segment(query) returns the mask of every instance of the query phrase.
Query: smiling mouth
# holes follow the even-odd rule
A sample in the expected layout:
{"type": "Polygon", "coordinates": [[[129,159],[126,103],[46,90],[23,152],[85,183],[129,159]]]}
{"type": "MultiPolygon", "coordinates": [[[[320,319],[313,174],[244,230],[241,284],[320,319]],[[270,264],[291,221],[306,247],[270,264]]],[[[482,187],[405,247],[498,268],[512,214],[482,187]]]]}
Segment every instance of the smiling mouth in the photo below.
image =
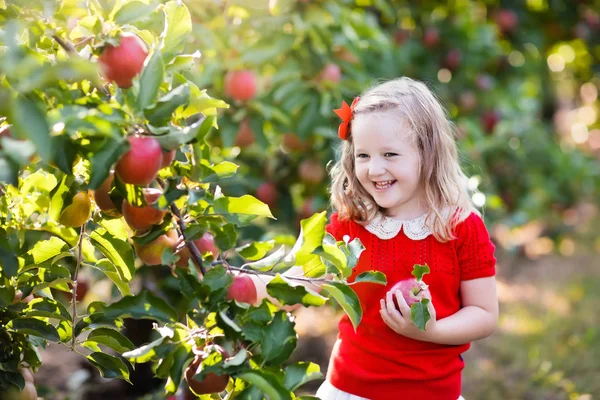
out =
{"type": "Polygon", "coordinates": [[[389,181],[374,182],[374,185],[377,190],[386,190],[396,182],[396,180],[387,180],[389,181]]]}

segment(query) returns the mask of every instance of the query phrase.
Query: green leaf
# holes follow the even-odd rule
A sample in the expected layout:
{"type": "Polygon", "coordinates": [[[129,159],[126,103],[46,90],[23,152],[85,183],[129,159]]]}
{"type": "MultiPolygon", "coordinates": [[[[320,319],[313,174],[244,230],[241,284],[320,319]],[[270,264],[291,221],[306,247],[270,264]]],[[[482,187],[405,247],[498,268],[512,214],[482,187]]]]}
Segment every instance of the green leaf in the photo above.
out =
{"type": "Polygon", "coordinates": [[[224,161],[220,163],[209,167],[201,164],[195,166],[194,177],[201,181],[205,183],[215,182],[231,177],[235,175],[238,169],[238,165],[228,161],[224,161]],[[197,171],[199,171],[200,175],[196,176],[197,171]]]}
{"type": "Polygon", "coordinates": [[[162,97],[150,107],[144,110],[144,114],[151,124],[156,125],[160,125],[164,124],[170,120],[174,111],[179,107],[188,103],[190,94],[190,88],[188,84],[184,84],[177,87],[162,97]]]}
{"type": "Polygon", "coordinates": [[[214,116],[203,118],[184,128],[172,126],[168,127],[168,133],[158,136],[153,137],[160,143],[162,148],[167,151],[178,149],[181,145],[189,143],[195,139],[199,140],[205,136],[215,120],[214,116]]]}
{"type": "Polygon", "coordinates": [[[133,362],[138,363],[144,363],[149,361],[153,359],[156,355],[156,347],[161,345],[167,337],[161,337],[147,344],[133,350],[123,353],[122,356],[128,359],[133,362]]]}
{"type": "Polygon", "coordinates": [[[31,265],[38,265],[52,259],[60,254],[69,250],[69,245],[57,237],[51,237],[50,239],[37,242],[27,253],[24,257],[23,269],[31,265]]]}
{"type": "MultiPolygon", "coordinates": [[[[342,248],[346,255],[347,261],[347,266],[349,271],[351,272],[351,269],[355,267],[358,262],[360,256],[365,249],[364,245],[362,243],[359,238],[355,238],[345,246],[342,247],[342,248]]],[[[344,276],[345,277],[349,276],[349,274],[344,276]]]]}
{"type": "Polygon", "coordinates": [[[163,299],[155,295],[148,291],[144,290],[139,294],[135,296],[127,296],[120,300],[108,306],[104,310],[105,317],[110,319],[123,318],[146,319],[157,320],[163,322],[173,322],[177,320],[177,312],[163,299]]]}
{"type": "Polygon", "coordinates": [[[387,282],[386,275],[381,272],[377,271],[367,271],[362,273],[357,276],[353,283],[365,282],[378,284],[386,286],[387,282]]]}
{"type": "Polygon", "coordinates": [[[225,109],[230,107],[225,101],[210,97],[205,90],[201,90],[195,86],[191,86],[191,95],[189,105],[180,115],[181,118],[188,118],[199,113],[203,113],[208,116],[216,115],[216,109],[218,108],[225,109]]]}
{"type": "Polygon", "coordinates": [[[267,284],[267,292],[273,297],[280,301],[284,305],[288,305],[301,304],[307,307],[312,306],[321,306],[326,303],[327,299],[321,296],[317,293],[299,284],[293,285],[290,280],[286,279],[279,274],[267,284]]]}
{"type": "Polygon", "coordinates": [[[421,330],[425,331],[427,322],[431,319],[431,315],[429,312],[428,307],[430,300],[426,298],[418,302],[411,304],[411,321],[421,330]]]}
{"type": "Polygon", "coordinates": [[[239,225],[246,225],[248,224],[258,217],[266,217],[275,219],[271,213],[267,204],[264,203],[250,195],[245,195],[241,197],[222,197],[216,200],[214,206],[214,213],[222,215],[230,222],[239,225]]]}
{"type": "Polygon", "coordinates": [[[51,200],[49,214],[51,219],[58,222],[60,215],[63,210],[72,200],[73,195],[69,192],[74,181],[74,177],[71,175],[65,174],[58,185],[50,192],[51,200]]]}
{"type": "Polygon", "coordinates": [[[100,259],[96,264],[92,264],[91,266],[103,272],[117,287],[123,296],[127,296],[131,294],[130,288],[127,281],[123,280],[121,276],[114,265],[107,259],[100,259]]]}
{"type": "Polygon", "coordinates": [[[178,1],[169,1],[163,8],[165,16],[165,26],[161,35],[162,41],[161,51],[166,62],[170,61],[175,55],[181,53],[184,49],[185,44],[192,31],[192,23],[189,11],[183,3],[178,1]]]}
{"type": "Polygon", "coordinates": [[[216,291],[225,288],[229,286],[233,283],[233,276],[227,272],[227,270],[222,266],[218,266],[208,270],[206,274],[203,278],[203,283],[209,287],[211,291],[216,291]]]}
{"type": "Polygon", "coordinates": [[[134,256],[131,246],[125,241],[115,237],[104,228],[98,228],[90,234],[90,239],[93,245],[105,255],[112,263],[116,268],[121,278],[125,282],[129,282],[135,273],[134,256]]]}
{"type": "Polygon", "coordinates": [[[55,318],[67,321],[71,321],[71,316],[69,312],[62,303],[46,298],[35,298],[27,304],[27,307],[23,311],[27,317],[38,317],[55,318]]]}
{"type": "Polygon", "coordinates": [[[359,299],[355,292],[350,287],[343,283],[337,282],[322,283],[321,288],[329,293],[338,303],[344,310],[352,323],[355,331],[362,318],[362,310],[359,299]]]}
{"type": "Polygon", "coordinates": [[[115,22],[119,25],[129,24],[136,21],[142,20],[146,18],[153,12],[155,8],[155,4],[146,4],[140,1],[131,1],[122,6],[117,12],[114,17],[115,22]]]}
{"type": "Polygon", "coordinates": [[[275,265],[285,258],[286,252],[285,246],[281,246],[279,249],[261,260],[250,263],[244,264],[243,267],[249,267],[255,270],[263,271],[267,271],[271,269],[275,265]]]}
{"type": "Polygon", "coordinates": [[[251,371],[240,373],[237,377],[256,386],[256,387],[262,391],[269,400],[291,400],[292,398],[289,392],[280,382],[277,377],[265,371],[257,370],[251,370],[251,371]]]}
{"type": "Polygon", "coordinates": [[[18,259],[11,247],[8,238],[4,229],[0,229],[0,263],[2,274],[0,274],[8,278],[10,278],[16,275],[18,271],[19,264],[18,259]]]}
{"type": "Polygon", "coordinates": [[[183,54],[175,56],[173,60],[166,65],[166,71],[172,73],[178,72],[191,69],[195,64],[196,60],[197,60],[201,57],[201,53],[198,51],[196,51],[192,54],[183,54]]]}
{"type": "Polygon", "coordinates": [[[323,212],[315,214],[309,218],[301,221],[301,230],[295,245],[285,258],[286,263],[293,263],[294,261],[299,264],[303,263],[302,256],[307,256],[322,245],[325,234],[325,227],[327,222],[325,210],[323,212]]]}
{"type": "Polygon", "coordinates": [[[90,174],[89,189],[97,189],[104,181],[108,177],[110,170],[110,166],[114,164],[120,157],[123,154],[128,150],[128,146],[124,146],[124,141],[107,138],[101,148],[101,149],[94,153],[90,160],[91,167],[90,170],[90,174]]]}
{"type": "Polygon", "coordinates": [[[164,62],[160,52],[155,51],[149,59],[143,70],[139,83],[140,89],[137,99],[137,107],[140,111],[143,110],[152,104],[155,100],[164,78],[164,62]]]}
{"type": "Polygon", "coordinates": [[[135,346],[127,337],[115,330],[109,328],[101,327],[91,331],[83,345],[84,346],[91,344],[102,344],[120,353],[132,350],[135,346]]]}
{"type": "Polygon", "coordinates": [[[290,391],[294,391],[306,383],[315,380],[323,378],[319,365],[311,362],[300,362],[287,366],[285,370],[284,386],[290,391]]]}
{"type": "Polygon", "coordinates": [[[129,371],[125,363],[119,358],[98,352],[95,352],[86,357],[99,371],[103,378],[119,378],[131,383],[129,377],[129,371]]]}
{"type": "Polygon", "coordinates": [[[423,276],[430,273],[430,269],[428,265],[423,265],[415,264],[413,267],[412,275],[418,280],[416,281],[421,281],[423,276]]]}
{"type": "Polygon", "coordinates": [[[254,261],[258,260],[262,258],[273,248],[275,244],[274,240],[263,242],[255,242],[248,244],[236,249],[242,257],[249,260],[254,261]]]}
{"type": "Polygon", "coordinates": [[[325,239],[321,250],[316,250],[315,253],[322,257],[325,260],[335,267],[338,271],[343,272],[347,269],[347,259],[345,254],[337,245],[333,245],[325,244],[325,239]]]}
{"type": "Polygon", "coordinates": [[[264,330],[260,343],[262,356],[265,360],[274,365],[279,365],[288,359],[295,349],[297,344],[297,335],[294,328],[295,324],[288,316],[286,312],[282,311],[278,311],[269,325],[264,330]]]}
{"type": "Polygon", "coordinates": [[[35,336],[41,337],[48,340],[56,342],[60,342],[60,337],[58,332],[54,326],[47,322],[36,318],[21,317],[8,321],[7,327],[15,331],[29,334],[35,336]]]}
{"type": "Polygon", "coordinates": [[[37,151],[45,162],[48,163],[54,159],[54,144],[50,135],[50,128],[44,112],[39,107],[37,103],[32,100],[23,97],[19,97],[12,102],[12,119],[13,127],[17,133],[17,137],[30,139],[35,144],[37,151]]]}

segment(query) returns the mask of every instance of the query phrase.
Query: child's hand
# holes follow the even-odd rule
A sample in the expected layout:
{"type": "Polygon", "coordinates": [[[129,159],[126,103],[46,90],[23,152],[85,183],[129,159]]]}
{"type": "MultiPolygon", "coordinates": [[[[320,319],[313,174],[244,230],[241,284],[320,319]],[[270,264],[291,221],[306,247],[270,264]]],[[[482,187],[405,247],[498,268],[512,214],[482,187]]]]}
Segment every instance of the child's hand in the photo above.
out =
{"type": "Polygon", "coordinates": [[[386,298],[381,300],[381,308],[380,313],[382,318],[387,325],[398,334],[417,340],[430,341],[435,330],[436,322],[436,312],[431,301],[429,302],[428,309],[431,317],[426,326],[426,331],[421,330],[411,321],[411,310],[401,292],[398,290],[394,293],[387,291],[386,298]],[[394,296],[399,307],[398,311],[394,302],[394,296]]]}

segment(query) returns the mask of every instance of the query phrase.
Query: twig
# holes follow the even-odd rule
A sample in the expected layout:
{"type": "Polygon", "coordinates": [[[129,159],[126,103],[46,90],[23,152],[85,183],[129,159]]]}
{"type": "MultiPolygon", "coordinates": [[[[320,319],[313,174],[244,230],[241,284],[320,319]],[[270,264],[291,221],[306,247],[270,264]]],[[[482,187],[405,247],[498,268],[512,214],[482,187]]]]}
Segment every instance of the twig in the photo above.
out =
{"type": "MultiPolygon", "coordinates": [[[[187,240],[185,234],[186,226],[184,221],[178,208],[175,203],[171,203],[170,208],[173,215],[175,215],[177,222],[179,234],[183,236],[185,241],[186,245],[190,251],[192,259],[196,265],[200,270],[203,277],[206,273],[206,270],[203,264],[202,257],[200,253],[195,244],[191,241],[187,240]]],[[[165,187],[165,182],[161,179],[157,177],[157,180],[163,191],[165,187]]]]}
{"type": "Polygon", "coordinates": [[[76,296],[77,294],[77,281],[79,269],[81,265],[82,261],[82,243],[85,232],[85,223],[81,227],[78,243],[78,252],[77,261],[75,269],[73,273],[72,282],[72,300],[71,298],[72,306],[72,326],[73,330],[71,346],[71,350],[74,351],[75,349],[75,336],[74,334],[75,322],[77,315],[77,308],[76,310],[77,300],[76,296]]]}
{"type": "MultiPolygon", "coordinates": [[[[232,270],[244,273],[256,275],[262,275],[275,276],[279,273],[269,272],[264,272],[243,268],[238,267],[234,267],[229,265],[228,268],[232,270]]],[[[331,279],[323,278],[315,278],[299,277],[287,275],[281,275],[288,279],[300,281],[312,283],[317,282],[331,282],[331,279]]],[[[216,263],[221,263],[220,261],[216,263]]]]}
{"type": "Polygon", "coordinates": [[[72,53],[78,54],[76,49],[75,48],[71,43],[67,41],[63,41],[59,36],[55,35],[52,35],[53,39],[69,54],[74,54],[72,53]]]}
{"type": "MultiPolygon", "coordinates": [[[[60,37],[55,34],[51,37],[71,56],[75,56],[81,58],[81,57],[77,51],[73,44],[60,38],[60,37]]],[[[97,89],[101,91],[106,95],[109,97],[111,96],[110,92],[106,87],[102,86],[99,86],[101,87],[96,86],[97,89]]]]}

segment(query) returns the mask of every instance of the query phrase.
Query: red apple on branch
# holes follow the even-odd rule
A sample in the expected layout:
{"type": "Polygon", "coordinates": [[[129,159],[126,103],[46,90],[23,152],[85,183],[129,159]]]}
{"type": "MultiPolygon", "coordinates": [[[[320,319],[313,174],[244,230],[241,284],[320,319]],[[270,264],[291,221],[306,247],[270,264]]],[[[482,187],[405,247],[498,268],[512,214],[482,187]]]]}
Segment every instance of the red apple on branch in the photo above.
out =
{"type": "Polygon", "coordinates": [[[333,63],[329,63],[325,65],[325,66],[321,72],[320,72],[318,80],[321,82],[338,83],[340,82],[342,76],[342,72],[340,66],[333,63]]]}
{"type": "Polygon", "coordinates": [[[253,71],[247,70],[239,70],[235,71],[230,71],[226,74],[224,83],[225,87],[225,94],[229,97],[235,100],[246,101],[255,97],[257,90],[257,80],[253,71]]]}
{"type": "Polygon", "coordinates": [[[322,182],[325,177],[326,172],[322,164],[318,160],[314,159],[309,159],[301,162],[299,166],[298,173],[301,181],[307,184],[318,184],[322,182]]]}
{"type": "Polygon", "coordinates": [[[240,123],[239,128],[234,141],[234,145],[243,148],[247,148],[255,142],[255,135],[250,125],[248,118],[244,118],[240,123]]]}
{"type": "Polygon", "coordinates": [[[145,201],[147,205],[139,207],[133,205],[126,201],[123,202],[122,209],[123,216],[126,222],[132,229],[139,230],[145,230],[150,228],[154,225],[161,223],[166,212],[167,211],[156,209],[152,205],[162,194],[162,190],[151,188],[147,188],[143,189],[145,201]]]}
{"type": "Polygon", "coordinates": [[[146,45],[137,35],[124,33],[121,38],[119,45],[115,46],[108,44],[105,46],[98,60],[105,76],[109,81],[113,81],[121,88],[125,89],[132,87],[133,78],[141,72],[148,53],[146,45]]]}
{"type": "Polygon", "coordinates": [[[147,265],[158,265],[162,264],[162,253],[168,248],[174,250],[179,236],[175,230],[171,230],[168,232],[160,236],[149,243],[144,245],[134,243],[137,256],[147,265]]]}
{"type": "Polygon", "coordinates": [[[176,150],[171,150],[173,151],[163,152],[162,157],[161,169],[167,167],[172,163],[175,158],[176,154],[176,150]]]}
{"type": "Polygon", "coordinates": [[[235,301],[251,304],[256,304],[258,295],[256,287],[253,281],[249,275],[243,273],[234,276],[234,280],[231,286],[228,288],[227,297],[230,300],[237,300],[235,301]]]}
{"type": "Polygon", "coordinates": [[[114,203],[109,194],[111,190],[113,179],[114,181],[114,173],[112,170],[109,175],[101,185],[93,192],[93,196],[96,204],[100,210],[109,215],[114,216],[120,216],[120,211],[118,210],[122,207],[117,207],[114,203]]]}
{"type": "Polygon", "coordinates": [[[271,182],[264,182],[257,188],[256,195],[257,198],[268,205],[270,208],[274,208],[277,204],[279,196],[277,188],[275,184],[271,182]]]}
{"type": "MultiPolygon", "coordinates": [[[[206,373],[202,380],[195,380],[194,376],[201,373],[203,367],[202,362],[204,358],[209,354],[202,352],[196,356],[191,364],[185,369],[185,379],[190,389],[197,395],[219,393],[225,390],[229,381],[229,375],[218,375],[212,372],[206,373]]],[[[229,353],[219,346],[213,346],[218,348],[218,351],[223,355],[224,359],[229,357],[229,353]]]]}
{"type": "Polygon", "coordinates": [[[146,136],[129,136],[127,139],[130,145],[130,149],[120,158],[115,167],[115,172],[121,180],[126,183],[145,186],[152,182],[161,168],[163,161],[163,151],[158,141],[152,137],[146,136]]]}
{"type": "Polygon", "coordinates": [[[72,199],[72,203],[63,209],[59,218],[59,223],[65,226],[74,227],[78,227],[82,225],[90,218],[91,212],[91,200],[87,192],[82,191],[77,193],[72,199]]]}
{"type": "MultiPolygon", "coordinates": [[[[193,241],[200,254],[204,254],[210,252],[213,256],[213,258],[217,258],[219,254],[219,250],[216,246],[214,242],[214,237],[211,232],[206,232],[202,237],[193,241]]],[[[187,246],[182,248],[178,255],[181,258],[177,261],[176,265],[180,267],[187,267],[189,259],[191,255],[189,250],[187,246]]]]}

